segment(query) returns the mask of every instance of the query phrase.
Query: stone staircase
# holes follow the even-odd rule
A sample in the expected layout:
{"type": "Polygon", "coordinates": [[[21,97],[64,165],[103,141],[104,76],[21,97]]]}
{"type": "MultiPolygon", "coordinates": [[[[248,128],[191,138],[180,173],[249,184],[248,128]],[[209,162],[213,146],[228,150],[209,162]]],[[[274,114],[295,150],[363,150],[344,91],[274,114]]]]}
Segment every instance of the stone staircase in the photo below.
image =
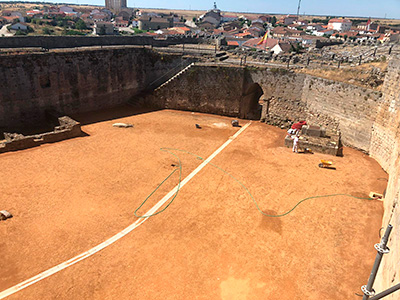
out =
{"type": "Polygon", "coordinates": [[[168,80],[156,88],[155,87],[154,91],[158,91],[159,90],[168,84],[172,81],[180,77],[180,75],[181,75],[191,68],[193,65],[194,67],[194,63],[191,63],[186,67],[176,74],[168,80]]]}
{"type": "Polygon", "coordinates": [[[194,63],[191,63],[185,67],[173,76],[166,81],[159,85],[154,88],[154,86],[153,88],[154,82],[150,84],[148,88],[133,97],[128,101],[128,105],[133,106],[131,107],[139,108],[144,106],[146,97],[159,90],[168,84],[172,81],[176,79],[181,75],[184,73],[194,65],[194,63]]]}

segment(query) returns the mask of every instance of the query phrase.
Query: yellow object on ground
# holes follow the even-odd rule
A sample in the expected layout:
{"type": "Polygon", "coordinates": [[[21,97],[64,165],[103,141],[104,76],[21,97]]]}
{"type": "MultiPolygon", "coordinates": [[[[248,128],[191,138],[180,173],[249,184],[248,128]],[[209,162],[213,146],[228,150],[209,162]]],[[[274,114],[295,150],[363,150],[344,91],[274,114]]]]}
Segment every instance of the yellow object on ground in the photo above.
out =
{"type": "Polygon", "coordinates": [[[333,162],[332,161],[324,160],[321,159],[320,161],[322,162],[317,165],[321,168],[336,169],[333,165],[333,162]]]}

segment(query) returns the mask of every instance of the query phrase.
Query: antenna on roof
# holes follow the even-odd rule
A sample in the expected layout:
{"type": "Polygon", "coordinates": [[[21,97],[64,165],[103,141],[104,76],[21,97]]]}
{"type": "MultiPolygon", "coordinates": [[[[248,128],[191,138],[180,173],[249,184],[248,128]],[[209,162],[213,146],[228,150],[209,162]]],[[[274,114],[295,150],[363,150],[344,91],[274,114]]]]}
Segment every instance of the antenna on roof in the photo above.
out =
{"type": "Polygon", "coordinates": [[[297,19],[298,21],[300,8],[301,1],[302,0],[299,0],[298,4],[297,13],[297,19]]]}

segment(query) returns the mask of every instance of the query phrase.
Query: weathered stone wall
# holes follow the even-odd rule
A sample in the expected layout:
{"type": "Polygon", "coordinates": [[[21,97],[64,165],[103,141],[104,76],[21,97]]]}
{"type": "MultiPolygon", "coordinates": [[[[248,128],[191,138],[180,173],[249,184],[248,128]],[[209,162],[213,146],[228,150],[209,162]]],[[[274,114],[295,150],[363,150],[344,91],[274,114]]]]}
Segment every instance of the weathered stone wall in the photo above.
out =
{"type": "Polygon", "coordinates": [[[375,119],[376,111],[382,99],[382,93],[371,90],[347,84],[310,76],[306,76],[302,93],[302,101],[307,104],[307,113],[306,120],[312,123],[325,126],[329,129],[337,129],[341,130],[343,143],[368,152],[371,140],[372,126],[375,119]]]}
{"type": "Polygon", "coordinates": [[[310,123],[320,125],[332,130],[341,129],[344,144],[369,152],[372,127],[375,117],[376,110],[382,100],[382,93],[360,87],[302,74],[276,69],[266,70],[255,70],[251,75],[253,80],[261,85],[263,89],[265,102],[262,116],[261,118],[271,124],[279,126],[289,126],[292,122],[304,119],[310,123]]]}
{"type": "Polygon", "coordinates": [[[46,143],[52,143],[71,138],[82,136],[83,132],[81,131],[81,127],[80,123],[74,120],[67,116],[62,117],[58,118],[59,126],[56,126],[53,131],[43,133],[35,135],[29,136],[25,136],[21,134],[15,133],[4,133],[6,141],[0,143],[0,153],[5,153],[5,152],[21,150],[39,146],[46,143]]]}
{"type": "Polygon", "coordinates": [[[182,58],[178,55],[161,55],[151,50],[139,48],[129,48],[123,49],[113,48],[115,49],[57,52],[39,54],[0,56],[0,129],[4,130],[17,128],[24,125],[29,125],[44,119],[45,110],[52,109],[66,115],[78,112],[89,111],[110,107],[127,102],[129,98],[143,90],[148,84],[162,75],[180,65],[182,58]]]}
{"type": "Polygon", "coordinates": [[[40,47],[48,49],[61,48],[86,47],[97,46],[133,45],[143,45],[164,46],[187,43],[195,44],[201,42],[202,38],[192,37],[183,37],[179,36],[175,37],[169,37],[166,39],[156,39],[152,36],[18,36],[14,37],[4,37],[0,38],[0,48],[15,48],[36,47],[40,47]]]}
{"type": "MultiPolygon", "coordinates": [[[[400,195],[400,57],[394,57],[389,63],[388,70],[382,90],[384,94],[383,100],[377,111],[372,133],[370,152],[371,156],[376,159],[389,174],[389,178],[384,205],[384,215],[382,225],[386,228],[387,224],[393,224],[393,228],[388,245],[391,250],[389,254],[384,255],[378,274],[375,287],[375,291],[381,291],[390,287],[400,282],[400,209],[398,204],[400,195]]],[[[390,300],[399,299],[399,290],[393,294],[384,298],[390,300]]]]}
{"type": "Polygon", "coordinates": [[[231,116],[239,116],[244,82],[244,72],[243,68],[230,68],[202,66],[193,66],[179,77],[173,80],[166,86],[162,88],[153,95],[150,105],[157,107],[193,111],[231,116]]]}
{"type": "Polygon", "coordinates": [[[195,66],[160,90],[153,99],[152,103],[157,107],[196,111],[234,116],[249,117],[245,112],[249,110],[245,102],[245,96],[246,86],[257,84],[264,90],[261,98],[265,100],[261,119],[273,125],[289,125],[293,122],[303,119],[310,123],[323,126],[330,130],[341,130],[343,143],[362,150],[368,152],[370,148],[372,128],[376,112],[382,99],[382,93],[373,90],[352,85],[292,72],[285,69],[266,69],[231,67],[195,66]]]}
{"type": "Polygon", "coordinates": [[[307,76],[303,74],[299,74],[280,68],[273,68],[269,69],[249,69],[249,73],[253,82],[257,82],[262,87],[264,94],[261,98],[267,99],[274,98],[274,99],[291,101],[294,102],[301,100],[301,96],[303,88],[305,76],[307,76]]]}

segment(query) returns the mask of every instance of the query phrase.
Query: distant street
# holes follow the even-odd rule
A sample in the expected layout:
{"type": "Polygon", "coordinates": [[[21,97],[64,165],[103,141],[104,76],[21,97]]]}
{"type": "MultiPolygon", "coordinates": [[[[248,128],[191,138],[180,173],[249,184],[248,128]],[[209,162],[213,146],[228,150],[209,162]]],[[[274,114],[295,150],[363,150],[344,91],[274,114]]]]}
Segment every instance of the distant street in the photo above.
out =
{"type": "Polygon", "coordinates": [[[0,30],[0,36],[14,36],[14,33],[12,33],[9,31],[8,30],[6,26],[3,26],[0,30]]]}

